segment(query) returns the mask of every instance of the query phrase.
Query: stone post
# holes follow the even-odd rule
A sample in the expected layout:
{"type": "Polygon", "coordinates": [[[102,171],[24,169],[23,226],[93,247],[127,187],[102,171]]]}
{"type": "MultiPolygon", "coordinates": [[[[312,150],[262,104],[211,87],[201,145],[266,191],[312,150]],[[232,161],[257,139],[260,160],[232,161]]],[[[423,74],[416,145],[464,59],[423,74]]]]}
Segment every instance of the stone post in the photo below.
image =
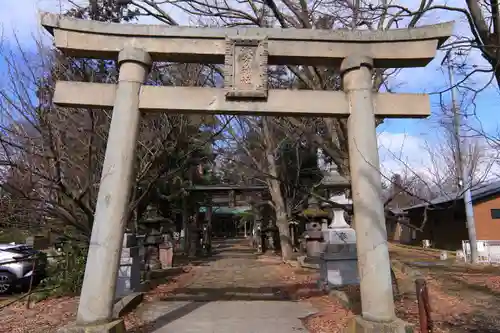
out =
{"type": "Polygon", "coordinates": [[[357,239],[358,267],[360,282],[362,309],[362,319],[371,322],[392,322],[396,319],[394,305],[390,269],[390,262],[388,249],[382,193],[373,99],[372,86],[372,72],[373,62],[370,58],[359,56],[352,56],[345,59],[341,65],[341,73],[343,81],[343,88],[347,95],[350,111],[348,122],[348,137],[350,170],[352,182],[352,192],[354,215],[354,225],[357,239]]]}
{"type": "Polygon", "coordinates": [[[180,235],[180,243],[182,248],[182,252],[187,255],[188,253],[189,246],[188,233],[189,218],[188,213],[187,201],[187,197],[183,195],[182,200],[182,227],[180,235]]]}
{"type": "Polygon", "coordinates": [[[116,286],[115,298],[118,299],[131,293],[139,290],[141,281],[141,267],[142,259],[140,255],[140,247],[136,238],[135,234],[126,233],[123,242],[116,286]]]}
{"type": "Polygon", "coordinates": [[[127,221],[129,198],[130,198],[136,142],[140,120],[139,103],[139,93],[152,61],[148,53],[140,49],[132,48],[126,48],[119,53],[118,64],[120,69],[119,78],[103,167],[87,261],[84,279],[77,315],[77,325],[84,325],[105,323],[112,319],[112,310],[115,299],[115,292],[125,226],[127,221]]]}
{"type": "Polygon", "coordinates": [[[207,254],[210,254],[212,249],[212,231],[213,231],[212,227],[212,223],[213,211],[212,202],[210,202],[208,207],[207,208],[207,233],[206,231],[207,242],[206,246],[207,254]]]}

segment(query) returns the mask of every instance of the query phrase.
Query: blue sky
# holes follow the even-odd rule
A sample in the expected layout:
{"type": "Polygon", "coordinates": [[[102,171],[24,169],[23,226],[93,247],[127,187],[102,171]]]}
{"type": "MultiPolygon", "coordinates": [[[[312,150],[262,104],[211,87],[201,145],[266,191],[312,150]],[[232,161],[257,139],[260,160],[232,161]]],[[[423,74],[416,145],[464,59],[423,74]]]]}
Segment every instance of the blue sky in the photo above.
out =
{"type": "MultiPolygon", "coordinates": [[[[391,169],[398,169],[397,163],[391,160],[391,154],[387,155],[383,150],[404,150],[404,157],[417,168],[429,162],[421,145],[436,144],[439,139],[438,117],[433,116],[428,119],[419,120],[411,119],[395,119],[387,120],[378,130],[380,134],[379,143],[381,147],[381,162],[391,169]]],[[[0,20],[2,24],[3,46],[15,45],[14,32],[21,43],[25,47],[32,47],[34,38],[39,38],[40,34],[45,35],[44,40],[50,43],[50,38],[39,29],[37,18],[37,13],[39,9],[56,13],[61,11],[61,0],[19,0],[15,1],[7,0],[2,5],[3,9],[0,13],[0,20]]],[[[449,84],[446,70],[440,65],[443,54],[438,54],[437,58],[425,68],[404,69],[389,80],[391,86],[398,92],[433,93],[445,89],[449,84]]],[[[481,126],[491,134],[496,135],[499,122],[497,115],[497,105],[500,101],[500,96],[495,80],[491,85],[475,98],[476,108],[476,117],[471,117],[470,122],[475,126],[481,126]]],[[[461,35],[468,34],[468,28],[462,16],[444,11],[427,16],[421,23],[426,24],[456,20],[455,33],[461,35]]],[[[477,87],[485,84],[490,78],[489,74],[474,75],[468,84],[477,87]]],[[[487,68],[486,64],[478,53],[470,55],[469,61],[473,64],[482,68],[487,68]]],[[[440,110],[438,95],[431,95],[432,112],[438,114],[440,110]]],[[[394,1],[392,2],[411,7],[419,3],[415,0],[394,1]]],[[[447,0],[447,4],[463,7],[463,0],[447,0]]],[[[443,99],[448,105],[450,100],[450,93],[444,93],[443,99]]],[[[6,69],[0,58],[0,74],[6,69]]],[[[177,12],[176,18],[182,23],[177,12]]],[[[77,0],[84,4],[87,0],[77,0]]]]}

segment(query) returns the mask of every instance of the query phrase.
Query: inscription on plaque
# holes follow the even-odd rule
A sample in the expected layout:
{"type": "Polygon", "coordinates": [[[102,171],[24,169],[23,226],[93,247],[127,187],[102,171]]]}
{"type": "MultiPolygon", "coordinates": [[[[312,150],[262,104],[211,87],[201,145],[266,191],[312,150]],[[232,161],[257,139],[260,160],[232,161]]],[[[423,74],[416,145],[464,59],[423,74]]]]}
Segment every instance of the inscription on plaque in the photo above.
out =
{"type": "Polygon", "coordinates": [[[267,98],[267,61],[268,57],[267,38],[250,38],[246,39],[232,38],[227,37],[226,42],[225,67],[225,78],[226,98],[231,99],[263,99],[267,98]]]}
{"type": "MultiPolygon", "coordinates": [[[[255,61],[255,48],[247,47],[238,47],[237,45],[235,53],[238,55],[238,59],[235,65],[237,67],[242,66],[239,68],[240,78],[240,83],[241,87],[245,87],[251,89],[252,81],[252,73],[255,61]]],[[[238,72],[238,70],[235,71],[238,72]]]]}

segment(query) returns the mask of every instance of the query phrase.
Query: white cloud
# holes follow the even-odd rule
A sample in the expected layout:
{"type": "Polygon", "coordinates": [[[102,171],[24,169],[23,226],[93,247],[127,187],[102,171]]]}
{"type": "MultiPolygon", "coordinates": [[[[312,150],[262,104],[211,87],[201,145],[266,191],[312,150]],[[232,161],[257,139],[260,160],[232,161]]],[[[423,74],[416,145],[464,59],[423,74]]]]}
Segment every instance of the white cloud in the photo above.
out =
{"type": "Polygon", "coordinates": [[[415,136],[411,136],[405,133],[397,133],[383,132],[378,135],[378,141],[381,170],[385,178],[390,178],[392,174],[397,173],[404,175],[408,175],[412,173],[423,174],[427,174],[427,168],[430,162],[430,157],[426,150],[426,140],[415,136]]]}
{"type": "MultiPolygon", "coordinates": [[[[422,180],[426,181],[429,187],[438,187],[443,185],[443,181],[448,179],[450,171],[447,159],[451,158],[451,153],[441,141],[433,139],[429,136],[414,136],[404,133],[384,132],[380,132],[377,137],[381,172],[382,178],[382,182],[388,184],[394,174],[398,174],[405,178],[410,178],[417,177],[422,180]]],[[[478,163],[478,167],[474,176],[475,182],[483,182],[500,177],[500,173],[499,154],[498,149],[494,149],[487,145],[485,141],[477,141],[482,148],[478,163]]],[[[335,169],[333,165],[325,164],[320,154],[319,159],[320,169],[327,171],[331,171],[335,169]]]]}
{"type": "MultiPolygon", "coordinates": [[[[412,136],[405,133],[399,133],[381,132],[378,136],[378,141],[381,170],[384,180],[389,180],[393,174],[397,173],[401,175],[410,177],[417,175],[434,183],[439,185],[440,180],[445,179],[449,168],[447,161],[451,153],[444,147],[442,138],[437,140],[423,137],[412,136]]],[[[478,167],[474,177],[476,181],[483,181],[500,177],[499,152],[480,139],[476,139],[481,148],[482,152],[478,162],[478,167]]]]}

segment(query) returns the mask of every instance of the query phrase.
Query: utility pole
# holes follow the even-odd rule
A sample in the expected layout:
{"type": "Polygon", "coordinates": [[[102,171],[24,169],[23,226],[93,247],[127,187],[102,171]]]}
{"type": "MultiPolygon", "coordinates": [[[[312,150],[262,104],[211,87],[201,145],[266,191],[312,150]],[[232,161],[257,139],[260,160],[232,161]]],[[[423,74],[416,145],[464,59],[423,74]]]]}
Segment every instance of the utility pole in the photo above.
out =
{"type": "Polygon", "coordinates": [[[451,48],[446,54],[441,64],[442,65],[446,60],[450,84],[450,88],[452,103],[454,134],[456,145],[455,164],[457,169],[458,181],[458,185],[460,192],[463,192],[463,199],[465,208],[466,218],[471,254],[471,263],[478,263],[478,258],[477,241],[471,192],[472,180],[472,176],[468,168],[468,164],[463,154],[468,151],[466,137],[463,135],[463,142],[461,139],[461,131],[460,127],[461,123],[461,115],[458,109],[455,92],[456,90],[451,62],[450,61],[451,48]]]}
{"type": "Polygon", "coordinates": [[[356,30],[358,25],[359,16],[360,0],[353,0],[352,2],[353,9],[353,13],[351,25],[352,30],[356,30]]]}

